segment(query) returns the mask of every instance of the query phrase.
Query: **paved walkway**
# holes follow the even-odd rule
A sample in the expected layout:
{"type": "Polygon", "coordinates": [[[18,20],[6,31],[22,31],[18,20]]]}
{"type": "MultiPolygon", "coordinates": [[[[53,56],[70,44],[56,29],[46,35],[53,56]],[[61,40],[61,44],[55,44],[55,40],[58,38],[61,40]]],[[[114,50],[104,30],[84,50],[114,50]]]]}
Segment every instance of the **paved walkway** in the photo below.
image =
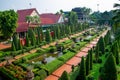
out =
{"type": "MultiPolygon", "coordinates": [[[[36,49],[34,49],[30,51],[30,52],[31,53],[27,52],[23,54],[19,54],[21,55],[16,56],[8,61],[11,63],[16,60],[20,58],[28,55],[36,52],[36,49]]],[[[71,37],[78,36],[86,31],[88,31],[94,28],[89,28],[91,29],[88,29],[79,33],[69,36],[71,37]]],[[[52,45],[54,46],[56,43],[57,42],[53,42],[51,43],[43,46],[40,48],[47,48],[52,45]]],[[[6,61],[4,61],[0,63],[0,67],[6,64],[6,61]]],[[[64,38],[60,40],[58,41],[60,42],[64,42],[62,41],[68,40],[68,38],[64,38]]],[[[1,46],[0,44],[0,48],[1,47],[4,45],[1,46]]],[[[8,47],[10,47],[9,45],[8,47]]],[[[7,47],[7,46],[6,45],[6,47],[7,47]]]]}
{"type": "Polygon", "coordinates": [[[77,66],[81,61],[81,57],[84,56],[85,58],[88,52],[88,50],[89,50],[94,46],[96,45],[100,37],[100,36],[104,36],[107,32],[106,30],[105,32],[95,39],[88,44],[83,48],[82,49],[81,51],[69,60],[63,65],[56,70],[44,80],[58,80],[60,76],[61,76],[64,71],[67,71],[69,74],[72,70],[71,68],[73,64],[75,66],[77,66]]]}
{"type": "Polygon", "coordinates": [[[0,50],[7,49],[5,48],[10,48],[12,46],[10,44],[6,44],[0,43],[0,50]]]}

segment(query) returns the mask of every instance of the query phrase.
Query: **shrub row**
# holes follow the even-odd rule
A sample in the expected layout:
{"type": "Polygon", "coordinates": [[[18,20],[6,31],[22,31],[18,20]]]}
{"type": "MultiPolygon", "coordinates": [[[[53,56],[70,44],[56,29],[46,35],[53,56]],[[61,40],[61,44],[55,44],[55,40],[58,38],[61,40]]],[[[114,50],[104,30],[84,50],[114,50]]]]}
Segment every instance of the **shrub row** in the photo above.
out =
{"type": "Polygon", "coordinates": [[[24,71],[23,70],[21,67],[17,66],[11,64],[11,65],[3,67],[0,68],[0,72],[5,75],[5,76],[11,80],[23,80],[25,77],[26,72],[24,71]]]}
{"type": "Polygon", "coordinates": [[[40,49],[42,48],[37,49],[37,52],[32,54],[30,54],[17,60],[13,62],[13,64],[17,64],[27,62],[25,61],[30,60],[34,58],[38,57],[43,54],[50,52],[52,53],[53,52],[57,50],[56,47],[51,46],[51,47],[44,49],[40,49]]]}
{"type": "Polygon", "coordinates": [[[43,54],[44,53],[33,53],[35,54],[30,54],[17,60],[12,63],[16,65],[17,65],[17,64],[26,62],[26,61],[37,57],[43,54]]]}
{"type": "Polygon", "coordinates": [[[72,57],[76,54],[75,53],[68,51],[67,53],[60,57],[45,65],[43,65],[40,67],[48,72],[48,74],[50,74],[62,65],[72,57]]]}

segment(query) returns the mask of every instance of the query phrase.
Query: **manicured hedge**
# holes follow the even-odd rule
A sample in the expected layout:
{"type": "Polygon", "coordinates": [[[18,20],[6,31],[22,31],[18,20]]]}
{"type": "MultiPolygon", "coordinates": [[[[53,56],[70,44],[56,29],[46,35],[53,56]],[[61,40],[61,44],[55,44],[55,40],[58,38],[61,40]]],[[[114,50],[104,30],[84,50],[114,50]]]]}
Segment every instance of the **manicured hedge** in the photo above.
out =
{"type": "Polygon", "coordinates": [[[35,76],[34,80],[38,80],[38,79],[38,75],[40,79],[39,80],[45,80],[45,79],[47,76],[47,74],[45,70],[41,69],[42,70],[39,70],[34,73],[36,77],[35,76]]]}
{"type": "Polygon", "coordinates": [[[0,51],[0,58],[10,55],[11,55],[11,52],[6,52],[0,51]]]}
{"type": "Polygon", "coordinates": [[[57,59],[56,59],[51,62],[45,65],[43,65],[40,67],[48,72],[48,74],[50,74],[62,65],[65,63],[57,59]]]}
{"type": "Polygon", "coordinates": [[[69,60],[69,59],[75,55],[75,53],[68,51],[70,52],[68,52],[57,59],[64,62],[65,62],[69,60]]]}
{"type": "Polygon", "coordinates": [[[67,40],[59,44],[60,45],[64,48],[66,48],[72,44],[72,41],[71,40],[67,40]]]}
{"type": "Polygon", "coordinates": [[[4,76],[8,76],[6,77],[10,79],[8,80],[19,80],[7,72],[5,68],[1,67],[0,69],[0,73],[4,76]]]}
{"type": "Polygon", "coordinates": [[[26,72],[24,71],[23,70],[21,67],[17,66],[11,64],[11,65],[3,67],[0,68],[0,72],[6,76],[8,78],[10,79],[8,80],[23,80],[25,77],[26,72]]]}
{"type": "Polygon", "coordinates": [[[13,64],[18,64],[24,62],[26,62],[24,61],[26,58],[26,61],[34,58],[38,57],[39,56],[43,54],[41,53],[34,53],[30,54],[19,59],[13,62],[13,64]]]}

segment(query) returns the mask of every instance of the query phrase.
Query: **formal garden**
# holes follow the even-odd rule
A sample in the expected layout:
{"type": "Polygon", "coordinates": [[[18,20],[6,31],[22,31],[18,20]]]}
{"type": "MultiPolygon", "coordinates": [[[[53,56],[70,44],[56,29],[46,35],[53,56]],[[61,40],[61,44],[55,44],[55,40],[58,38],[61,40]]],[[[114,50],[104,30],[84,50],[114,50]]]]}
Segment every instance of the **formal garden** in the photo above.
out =
{"type": "MultiPolygon", "coordinates": [[[[0,60],[2,62],[6,60],[6,64],[2,67],[1,66],[0,71],[2,76],[12,80],[23,80],[27,77],[28,79],[30,76],[27,75],[31,74],[31,76],[34,74],[35,80],[41,79],[43,80],[54,71],[62,65],[71,58],[83,47],[88,43],[101,34],[105,29],[100,28],[96,29],[93,27],[89,29],[87,28],[89,28],[87,24],[79,24],[74,26],[77,26],[75,27],[71,26],[65,27],[68,25],[58,25],[52,26],[48,28],[45,31],[47,32],[43,32],[42,28],[39,27],[33,30],[31,28],[26,35],[26,43],[24,46],[20,43],[20,39],[18,38],[17,34],[14,34],[11,48],[7,49],[1,51],[0,60]],[[28,55],[22,57],[11,62],[9,60],[13,58],[13,59],[18,55],[23,54],[23,55],[27,53],[29,53],[28,55]],[[57,43],[53,46],[49,46],[48,48],[41,48],[41,46],[46,45],[54,41],[57,43]],[[71,37],[69,36],[75,34],[85,30],[86,31],[77,36],[71,37]],[[62,41],[64,42],[59,42],[59,39],[65,38],[63,37],[68,37],[68,40],[62,41]],[[34,53],[30,53],[30,50],[33,50],[31,49],[36,49],[36,52],[34,53]],[[51,32],[53,33],[50,33],[51,32]]],[[[98,60],[99,62],[99,59],[98,60]]]]}
{"type": "Polygon", "coordinates": [[[93,18],[94,24],[91,24],[86,21],[78,23],[77,18],[78,20],[76,13],[72,11],[67,15],[64,17],[68,16],[68,22],[63,24],[59,24],[49,25],[45,27],[38,26],[34,28],[30,28],[25,32],[25,36],[20,37],[15,31],[15,30],[17,26],[17,20],[18,16],[16,12],[15,13],[14,10],[2,11],[0,13],[0,38],[1,38],[0,42],[5,41],[7,41],[10,45],[11,43],[11,47],[0,50],[0,79],[5,80],[44,80],[51,75],[56,77],[60,80],[120,80],[120,35],[119,20],[120,22],[119,15],[119,10],[117,10],[113,11],[114,15],[109,21],[109,19],[103,20],[106,14],[111,14],[112,12],[108,13],[110,12],[100,13],[98,12],[91,14],[91,18],[93,18]],[[74,66],[74,65],[67,64],[66,62],[70,60],[78,54],[84,48],[88,45],[89,44],[95,45],[87,51],[86,52],[86,56],[83,56],[79,57],[80,60],[78,64],[74,66]],[[54,72],[64,65],[65,64],[71,66],[71,70],[69,73],[65,71],[59,76],[53,74],[53,71],[54,72]],[[97,44],[92,44],[91,42],[96,40],[97,44]],[[106,34],[102,34],[106,32],[106,34]],[[11,41],[10,37],[12,37],[11,41]],[[21,41],[24,40],[24,42],[21,41]],[[100,19],[98,18],[101,17],[100,19]]]}

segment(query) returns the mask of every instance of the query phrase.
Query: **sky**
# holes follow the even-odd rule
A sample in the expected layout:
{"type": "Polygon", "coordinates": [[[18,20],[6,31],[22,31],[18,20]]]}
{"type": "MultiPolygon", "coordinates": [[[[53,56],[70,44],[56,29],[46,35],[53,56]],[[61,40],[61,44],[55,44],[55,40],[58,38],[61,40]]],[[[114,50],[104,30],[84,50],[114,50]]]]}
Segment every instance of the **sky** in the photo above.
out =
{"type": "Polygon", "coordinates": [[[114,9],[113,7],[114,3],[120,3],[120,1],[118,0],[1,0],[0,3],[0,11],[8,10],[10,9],[14,9],[16,11],[22,9],[35,8],[37,9],[39,13],[55,13],[60,10],[62,9],[64,11],[71,11],[72,8],[79,7],[84,7],[91,8],[93,12],[94,11],[95,11],[99,10],[100,12],[109,11],[114,9]],[[97,5],[98,3],[99,5],[99,6],[97,5]]]}

